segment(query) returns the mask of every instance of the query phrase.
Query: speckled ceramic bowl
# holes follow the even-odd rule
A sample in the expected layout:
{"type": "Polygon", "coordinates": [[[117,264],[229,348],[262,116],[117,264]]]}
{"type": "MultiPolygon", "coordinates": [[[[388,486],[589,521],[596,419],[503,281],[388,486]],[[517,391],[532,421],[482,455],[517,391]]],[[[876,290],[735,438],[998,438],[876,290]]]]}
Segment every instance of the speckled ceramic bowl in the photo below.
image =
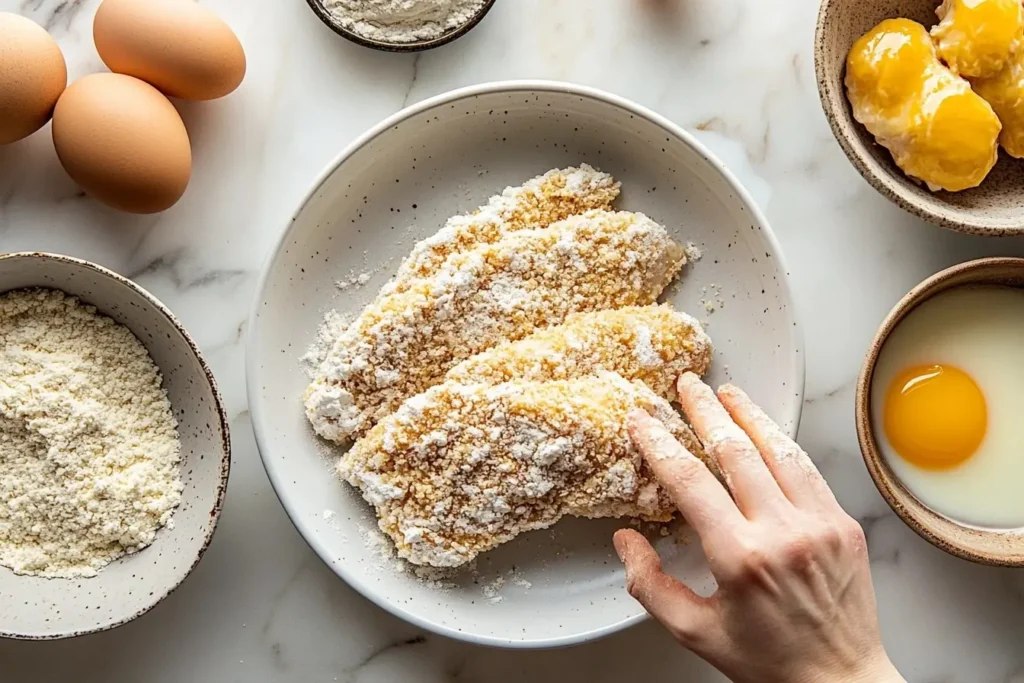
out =
{"type": "MultiPolygon", "coordinates": [[[[762,213],[728,170],[689,134],[659,115],[613,95],[568,84],[530,81],[486,84],[447,93],[393,115],[353,142],[314,182],[263,270],[247,340],[247,387],[258,447],[272,484],[295,526],[327,565],[352,586],[390,612],[442,635],[494,646],[533,648],[569,645],[606,635],[647,618],[643,610],[626,592],[623,571],[611,545],[612,533],[627,521],[566,519],[549,530],[526,534],[478,559],[476,570],[458,573],[447,591],[422,580],[381,556],[381,545],[366,542],[377,526],[374,512],[331,468],[341,451],[315,436],[303,412],[302,395],[309,381],[299,359],[314,340],[326,310],[356,315],[375,295],[416,242],[437,232],[449,217],[475,210],[493,195],[551,169],[588,163],[612,174],[624,184],[618,208],[644,212],[661,222],[680,243],[693,242],[705,253],[662,298],[706,321],[716,350],[709,382],[737,381],[791,433],[795,433],[802,404],[804,360],[781,252],[762,213]],[[723,305],[710,314],[703,305],[718,284],[723,305]],[[337,281],[366,281],[339,291],[337,281]]],[[[703,590],[712,585],[698,543],[682,546],[658,537],[669,569],[703,590]]]]}
{"type": "Polygon", "coordinates": [[[450,43],[468,33],[483,19],[493,6],[496,0],[486,0],[480,10],[466,22],[436,38],[431,39],[405,43],[386,42],[370,39],[344,27],[325,5],[324,0],[307,0],[310,7],[320,20],[338,34],[359,45],[382,51],[395,52],[419,52],[435,48],[450,43]]]}
{"type": "Polygon", "coordinates": [[[929,222],[961,232],[982,235],[1018,234],[1024,231],[1024,161],[1013,159],[1001,150],[999,162],[980,187],[958,193],[942,192],[932,193],[926,187],[911,180],[895,165],[889,151],[877,144],[867,130],[854,120],[844,85],[846,57],[855,40],[886,18],[906,17],[930,27],[938,21],[934,11],[939,3],[935,0],[822,0],[815,40],[815,61],[819,93],[826,116],[841,147],[857,169],[874,188],[901,207],[929,222]]]}
{"type": "Polygon", "coordinates": [[[18,575],[0,566],[0,637],[39,640],[65,638],[113,628],[144,614],[178,587],[198,563],[212,539],[220,514],[228,480],[230,453],[228,425],[213,377],[198,349],[176,318],[153,296],[125,278],[89,262],[58,255],[35,253],[0,254],[0,292],[31,287],[58,289],[75,296],[130,329],[140,339],[159,368],[179,427],[182,450],[181,474],[184,485],[181,504],[174,514],[174,528],[159,531],[154,543],[142,551],[111,563],[93,579],[48,579],[18,575]]]}
{"type": "Polygon", "coordinates": [[[1024,287],[1024,258],[985,258],[951,267],[929,278],[910,291],[891,311],[875,336],[858,379],[856,398],[856,419],[859,442],[866,465],[875,484],[888,503],[907,525],[924,538],[946,552],[979,563],[1017,567],[1024,566],[1024,530],[1007,531],[978,528],[955,521],[929,508],[916,498],[898,479],[879,450],[878,441],[871,418],[871,389],[874,370],[880,352],[891,332],[918,305],[935,295],[952,288],[968,285],[996,285],[1024,287]]]}

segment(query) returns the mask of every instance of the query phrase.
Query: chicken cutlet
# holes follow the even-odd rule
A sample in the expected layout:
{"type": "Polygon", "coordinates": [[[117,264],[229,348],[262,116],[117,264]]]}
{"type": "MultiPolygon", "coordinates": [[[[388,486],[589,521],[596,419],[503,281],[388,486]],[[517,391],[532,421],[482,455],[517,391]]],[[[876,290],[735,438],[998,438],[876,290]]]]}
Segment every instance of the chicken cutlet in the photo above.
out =
{"type": "Polygon", "coordinates": [[[653,303],[686,262],[683,250],[669,236],[665,228],[641,213],[593,211],[555,223],[546,229],[515,231],[498,241],[450,256],[436,275],[411,281],[407,290],[372,303],[337,340],[305,394],[306,414],[318,435],[340,444],[359,436],[409,398],[438,383],[449,369],[471,356],[506,341],[521,339],[537,330],[561,323],[572,313],[653,303]]]}
{"type": "Polygon", "coordinates": [[[411,253],[402,263],[396,276],[384,286],[377,298],[404,291],[414,279],[435,275],[451,254],[469,250],[481,244],[494,243],[507,234],[520,230],[544,228],[560,220],[595,209],[610,210],[620,191],[620,185],[611,175],[601,172],[586,164],[578,166],[552,170],[517,187],[509,187],[489,200],[487,204],[471,214],[456,216],[448,220],[440,231],[416,244],[411,253]]]}
{"type": "Polygon", "coordinates": [[[703,447],[671,406],[640,381],[631,382],[614,373],[600,371],[597,375],[569,380],[545,382],[511,382],[497,385],[444,383],[412,398],[378,424],[338,461],[338,472],[377,509],[380,529],[394,541],[399,556],[418,566],[458,567],[526,531],[547,528],[566,515],[594,518],[631,516],[650,521],[669,521],[675,509],[634,446],[626,429],[626,415],[635,408],[644,408],[663,421],[690,452],[708,462],[703,447]]]}
{"type": "Polygon", "coordinates": [[[675,379],[688,370],[703,376],[711,362],[712,344],[699,323],[686,313],[676,311],[667,305],[629,307],[570,315],[564,324],[542,329],[523,339],[498,345],[459,364],[448,372],[445,379],[464,384],[480,383],[495,384],[516,380],[537,381],[570,379],[591,374],[601,369],[617,373],[629,380],[641,380],[658,395],[669,400],[675,400],[675,379]]]}

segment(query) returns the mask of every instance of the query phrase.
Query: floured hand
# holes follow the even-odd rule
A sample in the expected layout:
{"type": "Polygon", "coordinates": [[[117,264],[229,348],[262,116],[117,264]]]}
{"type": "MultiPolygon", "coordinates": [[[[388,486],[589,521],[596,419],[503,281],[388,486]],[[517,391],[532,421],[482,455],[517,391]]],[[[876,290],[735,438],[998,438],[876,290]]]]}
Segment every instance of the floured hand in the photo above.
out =
{"type": "Polygon", "coordinates": [[[689,372],[678,380],[679,400],[696,434],[720,465],[728,490],[655,419],[639,410],[629,417],[629,432],[649,465],[700,538],[719,587],[711,598],[702,598],[663,571],[658,555],[644,537],[631,529],[617,532],[614,544],[626,567],[629,592],[683,644],[738,683],[895,683],[904,681],[888,659],[881,642],[864,534],[859,524],[844,512],[809,457],[739,389],[726,385],[716,394],[689,372]]]}

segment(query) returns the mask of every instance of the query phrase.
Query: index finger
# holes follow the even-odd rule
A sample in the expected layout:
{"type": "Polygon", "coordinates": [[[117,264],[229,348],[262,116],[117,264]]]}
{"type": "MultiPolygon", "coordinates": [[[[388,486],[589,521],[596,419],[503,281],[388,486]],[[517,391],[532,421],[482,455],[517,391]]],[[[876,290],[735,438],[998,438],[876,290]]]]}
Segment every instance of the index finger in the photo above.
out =
{"type": "Polygon", "coordinates": [[[746,520],[726,490],[703,462],[684,447],[661,422],[644,411],[637,409],[628,414],[627,424],[631,438],[658,480],[687,521],[705,542],[724,529],[735,529],[746,520]]]}

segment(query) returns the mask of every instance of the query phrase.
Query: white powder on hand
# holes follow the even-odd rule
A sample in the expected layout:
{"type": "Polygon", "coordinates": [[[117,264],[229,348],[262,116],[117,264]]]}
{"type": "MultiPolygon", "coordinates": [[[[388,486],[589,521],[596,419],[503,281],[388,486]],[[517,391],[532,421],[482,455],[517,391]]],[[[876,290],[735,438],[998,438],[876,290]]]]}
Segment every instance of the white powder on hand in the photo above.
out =
{"type": "Polygon", "coordinates": [[[170,524],[172,513],[181,500],[180,451],[176,422],[158,371],[147,352],[131,331],[60,291],[36,289],[12,292],[0,297],[0,564],[20,573],[50,577],[91,577],[113,560],[151,545],[159,528],[170,524]]]}
{"type": "Polygon", "coordinates": [[[484,0],[324,0],[323,5],[342,27],[370,40],[389,43],[408,43],[435,39],[466,24],[479,13],[485,4],[484,0]]]}

